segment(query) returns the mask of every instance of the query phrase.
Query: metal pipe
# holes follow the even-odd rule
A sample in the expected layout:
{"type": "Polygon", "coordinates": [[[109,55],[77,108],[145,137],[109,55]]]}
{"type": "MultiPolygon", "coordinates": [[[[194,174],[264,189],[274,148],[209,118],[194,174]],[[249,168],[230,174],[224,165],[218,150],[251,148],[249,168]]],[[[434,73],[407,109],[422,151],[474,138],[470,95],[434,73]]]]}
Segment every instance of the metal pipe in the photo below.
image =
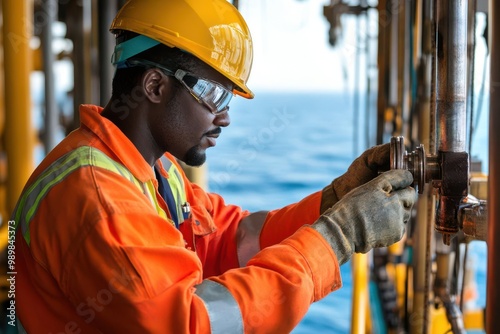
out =
{"type": "Polygon", "coordinates": [[[437,268],[434,286],[434,293],[436,297],[442,304],[445,307],[447,319],[451,326],[451,332],[455,334],[466,334],[462,314],[456,302],[456,297],[450,293],[450,288],[448,283],[450,278],[450,267],[454,260],[455,256],[449,247],[443,245],[442,250],[437,252],[436,263],[437,261],[437,268]]]}
{"type": "MultiPolygon", "coordinates": [[[[413,265],[415,269],[413,272],[413,278],[414,282],[413,293],[414,294],[412,316],[421,316],[422,321],[418,321],[410,322],[410,333],[419,333],[426,334],[429,330],[429,303],[431,271],[431,258],[432,226],[435,218],[434,213],[435,209],[431,187],[426,183],[423,190],[424,196],[420,196],[417,205],[417,222],[415,228],[413,265]]],[[[420,18],[421,25],[416,27],[417,32],[422,30],[421,39],[419,45],[420,52],[418,91],[417,103],[419,116],[418,121],[419,127],[418,140],[425,147],[429,147],[431,135],[431,118],[434,114],[431,110],[430,99],[431,95],[432,55],[432,48],[431,43],[433,36],[432,26],[433,12],[432,10],[433,2],[429,0],[422,0],[420,3],[421,8],[418,12],[420,18]]]]}
{"type": "Polygon", "coordinates": [[[500,280],[500,267],[495,259],[500,253],[500,197],[498,192],[500,188],[500,150],[500,131],[498,131],[500,124],[500,90],[500,64],[497,60],[500,56],[500,2],[496,1],[489,1],[489,19],[490,73],[489,139],[489,175],[488,198],[488,252],[487,285],[486,324],[486,333],[495,333],[500,327],[500,318],[497,313],[500,308],[500,286],[498,283],[500,280]]]}
{"type": "MultiPolygon", "coordinates": [[[[400,72],[399,55],[400,48],[399,44],[401,31],[399,22],[401,18],[398,11],[400,11],[398,0],[389,0],[390,7],[389,36],[389,46],[388,57],[389,61],[388,76],[388,108],[392,109],[392,121],[393,125],[391,135],[402,134],[398,132],[398,121],[400,121],[401,108],[399,96],[399,88],[403,79],[400,72]]],[[[403,7],[405,2],[401,2],[403,7]]]]}
{"type": "Polygon", "coordinates": [[[42,55],[43,61],[45,90],[44,88],[45,103],[44,130],[43,142],[46,154],[57,145],[57,132],[59,125],[59,115],[55,95],[55,88],[54,73],[53,69],[55,61],[55,56],[52,49],[53,39],[53,23],[55,19],[57,10],[57,4],[56,0],[44,0],[41,9],[41,13],[45,18],[42,28],[42,55]]]}
{"type": "MultiPolygon", "coordinates": [[[[92,14],[91,12],[92,0],[83,0],[81,1],[71,1],[68,5],[68,15],[73,19],[67,20],[68,36],[73,41],[73,47],[72,58],[74,66],[74,78],[73,101],[74,108],[73,121],[71,128],[66,130],[72,130],[80,126],[79,105],[86,103],[93,103],[92,96],[92,88],[91,79],[92,71],[91,52],[92,48],[91,37],[91,30],[92,14]]],[[[99,101],[94,102],[99,104],[99,101]]]]}
{"type": "Polygon", "coordinates": [[[398,82],[397,93],[397,102],[396,107],[398,112],[396,120],[396,132],[409,138],[410,138],[410,103],[410,72],[408,69],[414,65],[410,63],[410,36],[412,27],[410,27],[410,2],[406,1],[398,1],[398,38],[397,43],[398,47],[397,62],[397,78],[398,82]]]}
{"type": "Polygon", "coordinates": [[[467,333],[465,329],[464,323],[460,309],[456,302],[456,298],[448,293],[446,287],[441,287],[435,291],[437,296],[438,296],[446,310],[447,319],[451,326],[451,332],[455,334],[465,334],[467,333]]]}
{"type": "Polygon", "coordinates": [[[467,38],[467,0],[450,1],[446,0],[438,0],[437,60],[437,99],[436,104],[439,127],[438,150],[446,152],[464,152],[466,148],[466,84],[467,38]]]}
{"type": "Polygon", "coordinates": [[[453,1],[438,0],[437,24],[437,77],[436,98],[437,120],[439,126],[438,139],[438,149],[442,172],[442,179],[439,184],[440,192],[437,216],[435,228],[438,232],[443,233],[443,243],[449,244],[452,236],[459,231],[458,221],[456,217],[456,212],[462,198],[467,195],[469,170],[468,157],[466,151],[466,97],[467,91],[466,87],[467,53],[467,0],[457,0],[453,1]]]}
{"type": "Polygon", "coordinates": [[[430,120],[429,153],[432,156],[436,156],[437,150],[437,145],[436,108],[436,88],[437,56],[437,0],[429,0],[433,4],[429,10],[431,11],[430,34],[430,48],[431,74],[430,83],[431,87],[430,96],[430,120]]]}
{"type": "Polygon", "coordinates": [[[472,140],[474,133],[474,110],[475,106],[474,102],[475,82],[474,78],[475,68],[475,51],[476,41],[475,37],[476,31],[476,20],[477,0],[468,0],[469,4],[468,16],[467,52],[467,57],[468,61],[467,66],[467,114],[469,135],[468,138],[468,151],[472,152],[472,140]]]}
{"type": "Polygon", "coordinates": [[[34,166],[33,158],[35,135],[32,125],[30,91],[30,76],[32,65],[32,52],[29,45],[32,36],[33,8],[33,1],[2,1],[5,81],[5,108],[6,112],[5,125],[5,148],[8,159],[7,172],[7,211],[12,212],[20,194],[34,166]]]}
{"type": "Polygon", "coordinates": [[[474,240],[486,241],[488,233],[488,224],[487,217],[488,213],[487,206],[487,202],[482,200],[478,200],[472,197],[466,197],[463,201],[462,207],[459,211],[458,215],[461,227],[467,241],[474,240]]]}
{"type": "Polygon", "coordinates": [[[99,52],[99,84],[100,89],[99,93],[100,103],[103,107],[105,105],[111,96],[111,91],[114,69],[111,63],[111,57],[113,52],[114,40],[113,34],[109,33],[109,27],[117,11],[117,0],[109,0],[107,1],[98,1],[98,10],[99,32],[98,46],[99,52]]]}
{"type": "Polygon", "coordinates": [[[362,19],[358,16],[356,16],[356,26],[355,30],[356,38],[355,59],[354,74],[353,111],[353,156],[356,157],[358,156],[359,143],[358,142],[360,129],[359,126],[360,116],[359,118],[360,95],[359,93],[360,89],[359,85],[360,82],[361,52],[358,47],[361,45],[360,20],[362,19]]]}
{"type": "Polygon", "coordinates": [[[376,65],[372,63],[373,59],[371,49],[372,44],[370,36],[370,27],[369,23],[370,21],[369,9],[364,11],[365,27],[365,43],[366,57],[365,68],[367,75],[366,97],[365,102],[365,116],[364,114],[365,122],[365,149],[374,145],[373,140],[371,129],[372,129],[371,121],[372,119],[372,107],[373,103],[372,96],[372,88],[371,88],[373,77],[371,73],[371,69],[376,67],[376,65]]]}
{"type": "Polygon", "coordinates": [[[430,276],[428,255],[426,251],[428,246],[427,238],[429,233],[428,230],[432,230],[432,221],[429,221],[429,214],[427,214],[432,212],[428,206],[433,204],[428,200],[431,190],[428,184],[425,184],[424,196],[420,196],[417,205],[417,221],[415,227],[415,232],[413,238],[414,249],[413,262],[413,294],[414,296],[413,301],[412,318],[417,318],[423,320],[410,322],[410,328],[409,332],[412,334],[424,334],[428,333],[429,326],[428,317],[428,310],[429,286],[427,274],[430,276]]]}
{"type": "Polygon", "coordinates": [[[437,0],[437,41],[436,113],[438,128],[438,158],[441,168],[441,177],[439,182],[435,183],[440,189],[436,215],[435,230],[441,233],[443,243],[436,243],[437,263],[438,270],[435,285],[435,293],[445,305],[447,317],[451,324],[454,333],[464,333],[462,316],[447,287],[449,269],[451,264],[449,246],[451,242],[451,237],[459,231],[457,212],[462,198],[467,195],[469,170],[468,157],[466,151],[466,101],[467,39],[467,0],[437,0]]]}
{"type": "Polygon", "coordinates": [[[378,40],[378,52],[377,56],[378,72],[378,81],[377,104],[377,124],[376,143],[381,145],[384,141],[384,137],[383,137],[385,125],[385,113],[388,103],[388,99],[387,95],[388,89],[388,52],[380,52],[386,48],[387,48],[389,31],[388,28],[390,17],[387,13],[387,0],[379,0],[378,3],[379,27],[378,40]]]}

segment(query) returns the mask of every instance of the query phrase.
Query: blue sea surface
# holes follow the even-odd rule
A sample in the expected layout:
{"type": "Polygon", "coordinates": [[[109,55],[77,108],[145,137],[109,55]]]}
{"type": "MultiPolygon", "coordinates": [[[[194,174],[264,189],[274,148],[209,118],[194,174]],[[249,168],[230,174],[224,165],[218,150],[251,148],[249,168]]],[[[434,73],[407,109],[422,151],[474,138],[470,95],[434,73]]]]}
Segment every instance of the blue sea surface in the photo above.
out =
{"type": "MultiPolygon", "coordinates": [[[[216,147],[207,151],[207,158],[209,190],[221,194],[227,203],[236,204],[251,211],[280,208],[321,189],[335,178],[345,172],[352,161],[367,148],[374,144],[373,134],[369,131],[366,139],[366,125],[375,124],[372,120],[363,116],[365,111],[353,113],[352,95],[335,92],[291,92],[286,93],[268,92],[257,92],[254,100],[235,98],[230,108],[231,125],[223,130],[216,147]],[[357,120],[354,115],[360,115],[357,120]]],[[[311,306],[305,318],[294,330],[293,334],[312,333],[350,333],[352,283],[350,263],[346,263],[341,268],[343,287],[311,306]]],[[[474,242],[471,246],[470,256],[474,261],[479,297],[476,304],[485,307],[486,260],[486,243],[474,242]]],[[[485,135],[487,113],[483,112],[477,136],[474,141],[472,155],[477,155],[483,162],[487,161],[487,132],[485,135]]]]}

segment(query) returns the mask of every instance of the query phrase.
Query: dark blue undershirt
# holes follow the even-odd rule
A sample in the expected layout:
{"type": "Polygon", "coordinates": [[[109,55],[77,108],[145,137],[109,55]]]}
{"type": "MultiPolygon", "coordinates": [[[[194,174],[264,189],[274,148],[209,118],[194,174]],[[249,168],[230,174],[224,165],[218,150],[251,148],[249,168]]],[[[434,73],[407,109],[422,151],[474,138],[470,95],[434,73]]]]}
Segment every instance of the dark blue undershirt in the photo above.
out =
{"type": "Polygon", "coordinates": [[[162,176],[156,167],[154,169],[155,173],[158,183],[158,190],[160,194],[165,201],[167,205],[170,212],[171,217],[175,224],[176,228],[180,227],[179,226],[179,219],[177,215],[176,203],[171,189],[166,178],[162,176]]]}

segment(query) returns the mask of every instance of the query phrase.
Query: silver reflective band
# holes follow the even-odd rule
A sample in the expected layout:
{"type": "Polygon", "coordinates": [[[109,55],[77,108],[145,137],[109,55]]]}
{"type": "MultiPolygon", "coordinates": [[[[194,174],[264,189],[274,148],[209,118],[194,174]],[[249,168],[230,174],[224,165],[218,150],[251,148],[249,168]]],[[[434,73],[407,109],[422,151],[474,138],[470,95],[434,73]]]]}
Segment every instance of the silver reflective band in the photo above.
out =
{"type": "Polygon", "coordinates": [[[236,301],[227,288],[220,284],[210,280],[206,279],[201,284],[197,285],[195,294],[201,298],[206,306],[210,321],[211,328],[211,332],[215,334],[221,334],[232,333],[230,334],[244,333],[243,328],[243,321],[240,309],[236,301]]]}

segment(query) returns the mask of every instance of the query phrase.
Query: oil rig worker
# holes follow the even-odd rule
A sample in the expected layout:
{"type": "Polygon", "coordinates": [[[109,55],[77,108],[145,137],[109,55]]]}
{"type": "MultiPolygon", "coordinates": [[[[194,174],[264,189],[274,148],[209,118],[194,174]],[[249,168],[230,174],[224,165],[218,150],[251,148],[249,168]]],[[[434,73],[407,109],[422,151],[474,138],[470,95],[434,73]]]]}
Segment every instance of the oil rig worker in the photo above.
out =
{"type": "Polygon", "coordinates": [[[81,125],[48,154],[28,180],[11,218],[16,224],[16,306],[18,323],[29,333],[288,333],[301,320],[312,303],[342,286],[339,266],[348,261],[354,252],[367,253],[371,248],[391,245],[402,238],[416,197],[411,173],[405,170],[392,170],[378,175],[377,170],[388,166],[389,148],[387,144],[373,147],[356,159],[345,173],[330,184],[298,202],[273,211],[250,213],[237,206],[226,204],[219,195],[207,192],[187,179],[177,159],[195,167],[204,164],[207,148],[214,146],[222,128],[229,125],[229,102],[234,95],[252,99],[253,94],[246,84],[252,65],[252,40],[247,25],[238,10],[226,0],[130,0],[121,9],[110,26],[117,42],[112,61],[116,68],[111,99],[105,107],[82,105],[80,111],[81,125]]]}

